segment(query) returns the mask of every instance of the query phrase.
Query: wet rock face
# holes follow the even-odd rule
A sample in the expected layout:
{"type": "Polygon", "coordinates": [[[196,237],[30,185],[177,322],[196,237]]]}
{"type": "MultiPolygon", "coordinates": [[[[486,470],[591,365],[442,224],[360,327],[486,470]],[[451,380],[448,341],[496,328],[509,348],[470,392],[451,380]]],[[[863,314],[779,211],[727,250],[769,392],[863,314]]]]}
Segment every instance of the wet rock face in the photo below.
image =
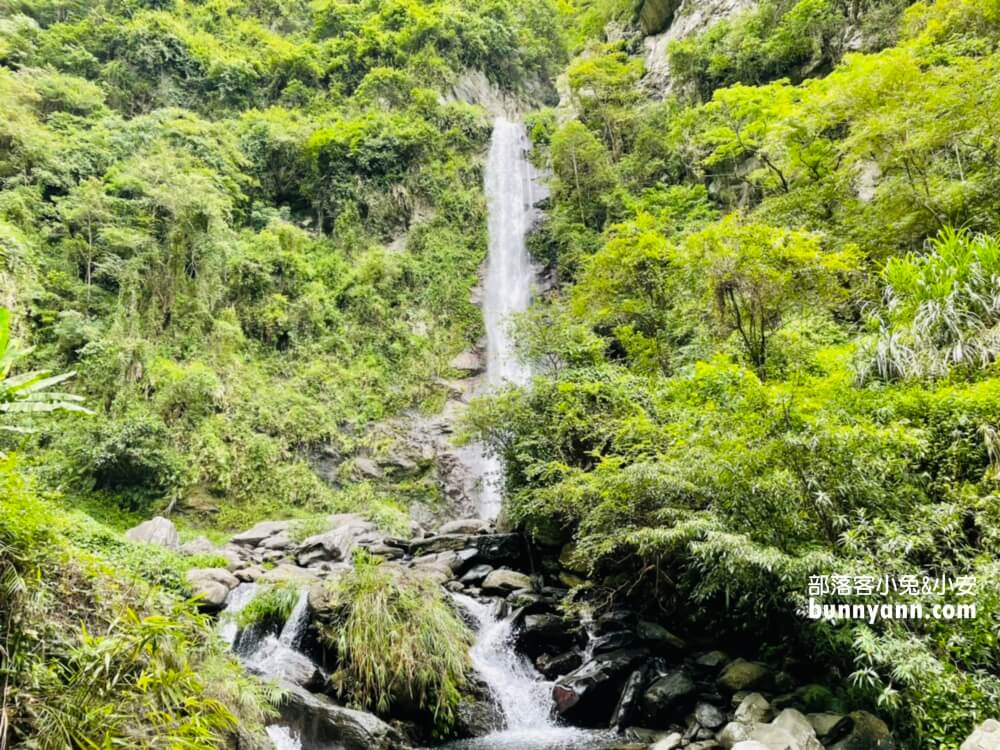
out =
{"type": "Polygon", "coordinates": [[[644,717],[648,726],[657,727],[665,727],[686,711],[694,701],[696,686],[690,675],[682,668],[677,668],[653,682],[643,695],[642,702],[644,717]]]}
{"type": "Polygon", "coordinates": [[[406,745],[401,736],[393,727],[371,714],[338,706],[324,696],[311,693],[300,687],[286,681],[280,684],[287,695],[281,709],[283,720],[297,732],[307,747],[339,747],[345,750],[402,750],[406,745]]]}
{"type": "Polygon", "coordinates": [[[629,649],[599,655],[576,670],[560,678],[553,687],[553,697],[558,713],[572,723],[583,726],[607,727],[618,704],[624,682],[633,669],[649,657],[649,652],[644,649],[629,649]]]}
{"type": "Polygon", "coordinates": [[[647,35],[658,33],[669,25],[679,4],[679,0],[643,0],[639,8],[639,16],[643,32],[647,35]]]}

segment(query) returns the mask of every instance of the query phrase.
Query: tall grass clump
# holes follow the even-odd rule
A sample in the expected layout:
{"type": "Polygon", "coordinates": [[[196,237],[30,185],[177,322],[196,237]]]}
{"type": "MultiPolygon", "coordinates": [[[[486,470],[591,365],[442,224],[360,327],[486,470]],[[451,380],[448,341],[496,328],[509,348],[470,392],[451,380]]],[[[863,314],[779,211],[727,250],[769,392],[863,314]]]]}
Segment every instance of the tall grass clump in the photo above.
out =
{"type": "Polygon", "coordinates": [[[468,654],[471,638],[469,631],[445,600],[439,588],[430,581],[384,565],[369,557],[356,558],[355,568],[332,585],[333,619],[324,629],[324,638],[338,649],[340,666],[337,678],[344,696],[357,706],[383,714],[416,712],[431,716],[436,736],[447,735],[453,725],[469,665],[468,654]]]}
{"type": "Polygon", "coordinates": [[[265,588],[256,593],[254,597],[236,616],[236,622],[241,629],[252,627],[279,628],[285,623],[295,607],[300,594],[296,588],[286,585],[274,585],[265,588]]]}

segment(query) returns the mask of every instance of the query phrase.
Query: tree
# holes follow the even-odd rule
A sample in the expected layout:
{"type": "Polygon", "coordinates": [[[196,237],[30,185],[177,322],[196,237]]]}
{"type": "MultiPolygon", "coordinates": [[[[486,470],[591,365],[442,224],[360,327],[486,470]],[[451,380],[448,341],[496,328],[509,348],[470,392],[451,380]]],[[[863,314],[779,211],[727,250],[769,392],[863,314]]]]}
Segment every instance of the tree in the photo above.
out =
{"type": "Polygon", "coordinates": [[[736,332],[746,355],[760,376],[764,375],[770,337],[790,312],[835,303],[843,297],[845,290],[839,278],[856,270],[858,266],[857,252],[852,248],[839,251],[824,251],[816,234],[779,228],[761,224],[740,224],[738,218],[731,218],[688,238],[685,249],[687,270],[691,282],[701,285],[706,296],[712,300],[716,318],[726,333],[736,332]]]}
{"type": "Polygon", "coordinates": [[[600,141],[581,123],[573,121],[560,128],[553,136],[551,147],[553,171],[558,181],[555,186],[557,197],[576,208],[580,222],[591,229],[601,229],[606,218],[607,207],[603,196],[615,186],[615,178],[608,155],[600,141]]]}
{"type": "Polygon", "coordinates": [[[568,69],[569,84],[581,111],[581,119],[593,130],[600,131],[615,160],[619,158],[630,141],[636,117],[636,110],[641,96],[636,86],[642,74],[642,66],[638,60],[630,59],[624,52],[611,49],[599,50],[595,55],[578,58],[568,69]]]}

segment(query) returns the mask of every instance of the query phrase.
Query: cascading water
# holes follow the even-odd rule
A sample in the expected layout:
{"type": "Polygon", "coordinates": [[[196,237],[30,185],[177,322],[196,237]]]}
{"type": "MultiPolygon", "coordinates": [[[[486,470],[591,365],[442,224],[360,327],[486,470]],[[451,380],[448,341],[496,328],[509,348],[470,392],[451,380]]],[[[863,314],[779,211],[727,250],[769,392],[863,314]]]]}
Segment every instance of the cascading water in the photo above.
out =
{"type": "MultiPolygon", "coordinates": [[[[525,385],[531,372],[516,356],[510,328],[511,316],[528,308],[536,273],[527,251],[526,238],[536,215],[535,205],[547,192],[538,182],[540,175],[527,158],[531,147],[523,125],[501,118],[495,122],[485,176],[485,189],[489,210],[489,254],[483,292],[483,314],[487,337],[485,389],[494,389],[507,383],[525,385]]],[[[455,743],[452,750],[575,750],[608,747],[608,735],[560,726],[553,717],[552,687],[514,647],[511,621],[495,617],[492,606],[465,595],[453,594],[456,603],[473,617],[477,633],[470,654],[474,668],[488,688],[503,717],[504,728],[487,736],[455,743]]],[[[467,465],[481,476],[480,516],[495,519],[501,508],[499,460],[484,455],[478,446],[469,446],[475,455],[467,455],[467,465]]]]}
{"type": "MultiPolygon", "coordinates": [[[[530,142],[523,124],[500,118],[495,121],[485,173],[485,191],[489,211],[488,226],[489,236],[487,268],[483,288],[482,310],[487,339],[485,389],[493,389],[506,383],[526,384],[530,376],[529,370],[516,356],[510,330],[511,316],[528,309],[536,272],[526,247],[526,237],[536,216],[535,204],[545,196],[545,187],[539,184],[540,174],[529,161],[530,142]]],[[[481,478],[480,515],[485,518],[495,518],[501,510],[499,483],[501,467],[497,459],[483,454],[479,447],[472,447],[478,454],[470,462],[481,478]]]]}
{"type": "Polygon", "coordinates": [[[486,736],[453,744],[452,750],[577,750],[607,748],[611,738],[607,733],[593,732],[558,725],[553,717],[551,693],[552,683],[544,681],[527,659],[516,652],[513,642],[512,626],[509,620],[496,617],[491,606],[466,595],[453,594],[454,601],[475,620],[477,636],[470,653],[474,669],[489,689],[501,712],[505,725],[503,729],[486,736]]]}
{"type": "Polygon", "coordinates": [[[231,649],[234,645],[239,631],[237,616],[253,598],[257,591],[257,585],[249,582],[240,585],[230,593],[226,601],[226,606],[225,610],[220,618],[218,630],[220,636],[231,649]]]}
{"type": "Polygon", "coordinates": [[[499,707],[508,730],[536,729],[555,726],[551,716],[551,685],[546,683],[526,659],[515,651],[512,641],[512,631],[509,621],[495,617],[489,605],[465,595],[453,594],[455,601],[473,617],[477,627],[477,638],[470,653],[474,668],[489,688],[499,707]]]}
{"type": "MultiPolygon", "coordinates": [[[[253,629],[248,629],[240,633],[237,616],[250,602],[258,590],[257,584],[242,584],[230,593],[219,623],[219,634],[230,646],[249,670],[268,678],[286,679],[298,672],[308,674],[316,669],[311,660],[297,650],[300,645],[309,621],[308,591],[301,590],[297,602],[277,637],[270,634],[262,636],[253,629]]],[[[290,728],[279,725],[272,725],[266,728],[268,735],[277,750],[302,750],[302,742],[290,728]]]]}
{"type": "Polygon", "coordinates": [[[309,612],[308,593],[304,588],[300,593],[296,604],[284,625],[278,639],[282,645],[292,649],[298,649],[301,644],[309,619],[309,612]]]}

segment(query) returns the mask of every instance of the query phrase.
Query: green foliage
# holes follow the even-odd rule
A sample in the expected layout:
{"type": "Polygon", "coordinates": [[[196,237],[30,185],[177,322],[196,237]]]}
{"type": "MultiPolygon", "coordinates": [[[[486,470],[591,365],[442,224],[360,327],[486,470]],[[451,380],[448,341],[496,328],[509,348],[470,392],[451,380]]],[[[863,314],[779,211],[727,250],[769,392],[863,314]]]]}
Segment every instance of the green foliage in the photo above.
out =
{"type": "Polygon", "coordinates": [[[890,258],[882,272],[885,285],[884,319],[876,339],[869,346],[858,375],[864,379],[868,373],[885,380],[910,377],[945,376],[952,372],[971,373],[992,367],[1000,348],[997,329],[1000,322],[1000,242],[992,236],[973,236],[961,231],[947,230],[932,241],[927,255],[890,258]]]}
{"type": "Polygon", "coordinates": [[[765,371],[770,337],[791,310],[802,312],[813,306],[834,304],[844,296],[839,279],[858,268],[857,257],[851,250],[823,252],[817,237],[804,233],[779,230],[765,225],[743,225],[727,220],[716,226],[690,236],[687,242],[687,282],[697,284],[700,277],[724,327],[737,333],[748,359],[762,376],[765,371]]]}
{"type": "Polygon", "coordinates": [[[709,100],[716,89],[739,83],[756,85],[784,77],[797,80],[828,71],[846,52],[858,46],[867,51],[881,48],[894,40],[897,21],[906,4],[903,0],[768,0],[732,19],[724,19],[703,32],[671,43],[668,53],[671,73],[681,86],[703,100],[709,100]]]}
{"type": "MultiPolygon", "coordinates": [[[[531,121],[537,159],[553,166],[551,207],[531,239],[532,252],[552,273],[556,286],[517,323],[522,354],[536,365],[531,389],[508,388],[472,404],[465,437],[480,437],[503,459],[510,520],[548,544],[572,542],[591,570],[579,596],[603,607],[626,603],[695,632],[729,633],[784,650],[851,677],[843,691],[891,720],[898,740],[916,747],[958,747],[975,724],[998,711],[995,565],[1000,404],[995,375],[997,191],[995,121],[1000,17],[995,1],[850,2],[767,2],[671,46],[671,97],[654,102],[634,80],[630,45],[581,45],[567,77],[576,111],[541,112],[531,121]],[[812,623],[801,616],[809,575],[830,574],[977,576],[977,619],[874,624],[812,623]]],[[[580,23],[594,8],[581,3],[580,23]]]]}
{"type": "Polygon", "coordinates": [[[449,734],[456,720],[456,712],[469,667],[468,652],[471,640],[468,630],[446,601],[438,585],[432,581],[407,574],[397,568],[382,567],[374,560],[356,556],[354,569],[331,584],[336,616],[324,632],[324,638],[337,647],[341,662],[338,676],[341,692],[358,706],[385,714],[391,710],[423,712],[431,717],[436,733],[441,736],[449,734]]]}
{"type": "MultiPolygon", "coordinates": [[[[80,490],[100,494],[109,505],[138,511],[209,496],[218,506],[212,523],[237,526],[271,513],[323,513],[339,502],[310,460],[329,447],[349,457],[369,423],[433,401],[441,391],[432,384],[453,356],[480,337],[481,318],[467,297],[485,252],[485,206],[481,193],[481,157],[491,128],[483,110],[442,97],[470,70],[484,71],[507,95],[543,97],[563,53],[556,9],[548,3],[398,0],[394,2],[54,4],[14,3],[0,33],[0,98],[4,106],[0,175],[0,304],[17,308],[35,371],[80,372],[80,392],[97,416],[83,429],[62,430],[58,422],[36,440],[38,475],[58,487],[69,477],[80,490]]],[[[55,403],[42,391],[32,395],[32,409],[55,403]]]]}
{"type": "MultiPolygon", "coordinates": [[[[49,390],[75,376],[73,372],[52,376],[43,370],[12,375],[11,371],[17,361],[23,358],[30,352],[18,349],[16,343],[10,340],[10,315],[7,309],[0,307],[0,414],[33,414],[69,411],[91,414],[90,410],[82,406],[83,397],[49,390]]],[[[0,429],[11,430],[17,429],[9,425],[0,425],[0,429]]]]}
{"type": "Polygon", "coordinates": [[[280,628],[292,612],[299,598],[299,591],[292,586],[273,585],[268,586],[257,592],[251,600],[236,616],[236,622],[241,629],[253,627],[268,628],[280,628]]]}
{"type": "Polygon", "coordinates": [[[15,470],[12,456],[0,463],[0,582],[6,587],[0,605],[5,636],[1,673],[5,691],[4,722],[0,723],[0,743],[28,743],[43,748],[114,746],[127,743],[143,748],[217,748],[239,736],[248,747],[261,746],[264,720],[272,714],[270,704],[278,696],[246,675],[224,651],[207,618],[196,613],[192,604],[148,586],[119,558],[113,570],[102,551],[92,555],[73,540],[85,527],[98,527],[93,521],[66,514],[32,492],[15,470]]]}

